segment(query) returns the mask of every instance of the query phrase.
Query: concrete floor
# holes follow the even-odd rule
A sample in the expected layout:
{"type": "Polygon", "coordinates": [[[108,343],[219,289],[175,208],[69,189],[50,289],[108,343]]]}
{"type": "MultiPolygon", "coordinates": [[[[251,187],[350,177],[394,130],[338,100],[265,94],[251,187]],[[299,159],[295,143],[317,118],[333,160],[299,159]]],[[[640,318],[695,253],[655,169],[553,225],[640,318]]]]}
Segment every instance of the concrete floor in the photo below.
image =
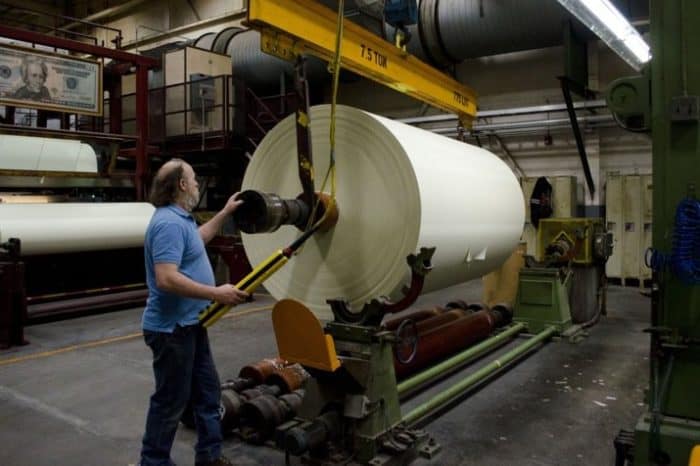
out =
{"type": "MultiPolygon", "coordinates": [[[[484,387],[470,394],[425,427],[444,447],[432,464],[420,459],[416,464],[455,465],[604,465],[614,463],[612,441],[620,428],[631,428],[644,409],[642,402],[648,376],[648,336],[641,331],[648,325],[649,301],[633,288],[610,287],[608,314],[581,343],[551,342],[484,387]]],[[[31,345],[0,351],[0,465],[129,465],[137,462],[147,403],[152,387],[151,356],[140,335],[140,308],[29,327],[25,331],[31,345]]],[[[210,335],[221,380],[235,376],[242,365],[276,353],[269,313],[272,300],[264,295],[214,326],[210,335]]],[[[251,447],[231,437],[225,441],[225,453],[238,464],[284,464],[283,455],[267,447],[251,447]]],[[[430,306],[458,298],[472,302],[480,300],[480,283],[475,281],[421,297],[417,306],[430,306]]],[[[179,466],[193,464],[194,433],[180,428],[171,456],[179,466]]],[[[433,395],[435,391],[478,367],[480,362],[406,403],[403,411],[433,395]]]]}

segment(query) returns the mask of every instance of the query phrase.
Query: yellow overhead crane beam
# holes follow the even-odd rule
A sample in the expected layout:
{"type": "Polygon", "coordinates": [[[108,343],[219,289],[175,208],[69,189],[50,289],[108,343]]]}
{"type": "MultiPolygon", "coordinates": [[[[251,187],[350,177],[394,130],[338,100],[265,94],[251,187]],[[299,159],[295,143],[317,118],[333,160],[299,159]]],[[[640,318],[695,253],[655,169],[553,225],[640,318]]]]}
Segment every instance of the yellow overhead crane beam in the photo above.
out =
{"type": "MultiPolygon", "coordinates": [[[[397,47],[348,20],[344,20],[341,66],[360,75],[439,108],[457,115],[463,127],[470,128],[477,111],[474,91],[397,47]]],[[[299,54],[312,54],[330,62],[334,59],[337,22],[336,13],[314,0],[249,0],[247,25],[261,31],[261,50],[287,60],[292,60],[299,54]]]]}

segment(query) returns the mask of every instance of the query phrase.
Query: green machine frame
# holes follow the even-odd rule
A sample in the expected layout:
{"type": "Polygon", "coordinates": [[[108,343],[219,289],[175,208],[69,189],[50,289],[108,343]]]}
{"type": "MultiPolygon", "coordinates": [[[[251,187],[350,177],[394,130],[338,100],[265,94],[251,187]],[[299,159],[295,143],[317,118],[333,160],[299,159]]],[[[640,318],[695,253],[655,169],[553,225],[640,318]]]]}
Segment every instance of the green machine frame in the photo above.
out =
{"type": "MultiPolygon", "coordinates": [[[[608,91],[609,106],[622,126],[635,131],[651,131],[653,142],[653,248],[663,254],[669,254],[673,248],[676,207],[686,197],[697,198],[700,185],[700,59],[700,2],[693,0],[650,0],[652,60],[641,76],[622,79],[612,83],[608,91]]],[[[687,465],[694,447],[700,444],[700,286],[683,283],[669,268],[662,265],[656,268],[653,279],[650,366],[650,383],[647,396],[648,408],[639,421],[634,431],[634,465],[687,465]]],[[[618,465],[622,463],[618,453],[618,465]]]]}

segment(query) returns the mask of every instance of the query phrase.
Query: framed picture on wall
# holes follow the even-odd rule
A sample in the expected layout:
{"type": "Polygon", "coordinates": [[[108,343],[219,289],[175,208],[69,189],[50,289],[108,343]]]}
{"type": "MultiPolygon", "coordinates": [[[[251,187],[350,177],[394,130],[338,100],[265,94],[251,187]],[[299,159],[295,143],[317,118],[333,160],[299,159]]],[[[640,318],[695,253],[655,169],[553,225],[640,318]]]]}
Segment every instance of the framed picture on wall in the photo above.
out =
{"type": "Polygon", "coordinates": [[[4,44],[0,44],[0,104],[98,116],[102,114],[102,66],[101,62],[84,59],[27,48],[4,44]]]}

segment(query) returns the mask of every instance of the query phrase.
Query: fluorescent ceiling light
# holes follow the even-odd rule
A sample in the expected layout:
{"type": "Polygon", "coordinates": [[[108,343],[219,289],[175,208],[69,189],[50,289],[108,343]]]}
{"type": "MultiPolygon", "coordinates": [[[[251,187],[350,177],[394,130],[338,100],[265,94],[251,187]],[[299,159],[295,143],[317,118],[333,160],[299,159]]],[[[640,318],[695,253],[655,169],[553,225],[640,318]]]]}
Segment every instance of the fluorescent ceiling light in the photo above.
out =
{"type": "Polygon", "coordinates": [[[650,48],[639,33],[619,11],[607,0],[557,0],[564,7],[597,35],[613,50],[636,70],[640,70],[644,64],[650,60],[650,48]]]}

